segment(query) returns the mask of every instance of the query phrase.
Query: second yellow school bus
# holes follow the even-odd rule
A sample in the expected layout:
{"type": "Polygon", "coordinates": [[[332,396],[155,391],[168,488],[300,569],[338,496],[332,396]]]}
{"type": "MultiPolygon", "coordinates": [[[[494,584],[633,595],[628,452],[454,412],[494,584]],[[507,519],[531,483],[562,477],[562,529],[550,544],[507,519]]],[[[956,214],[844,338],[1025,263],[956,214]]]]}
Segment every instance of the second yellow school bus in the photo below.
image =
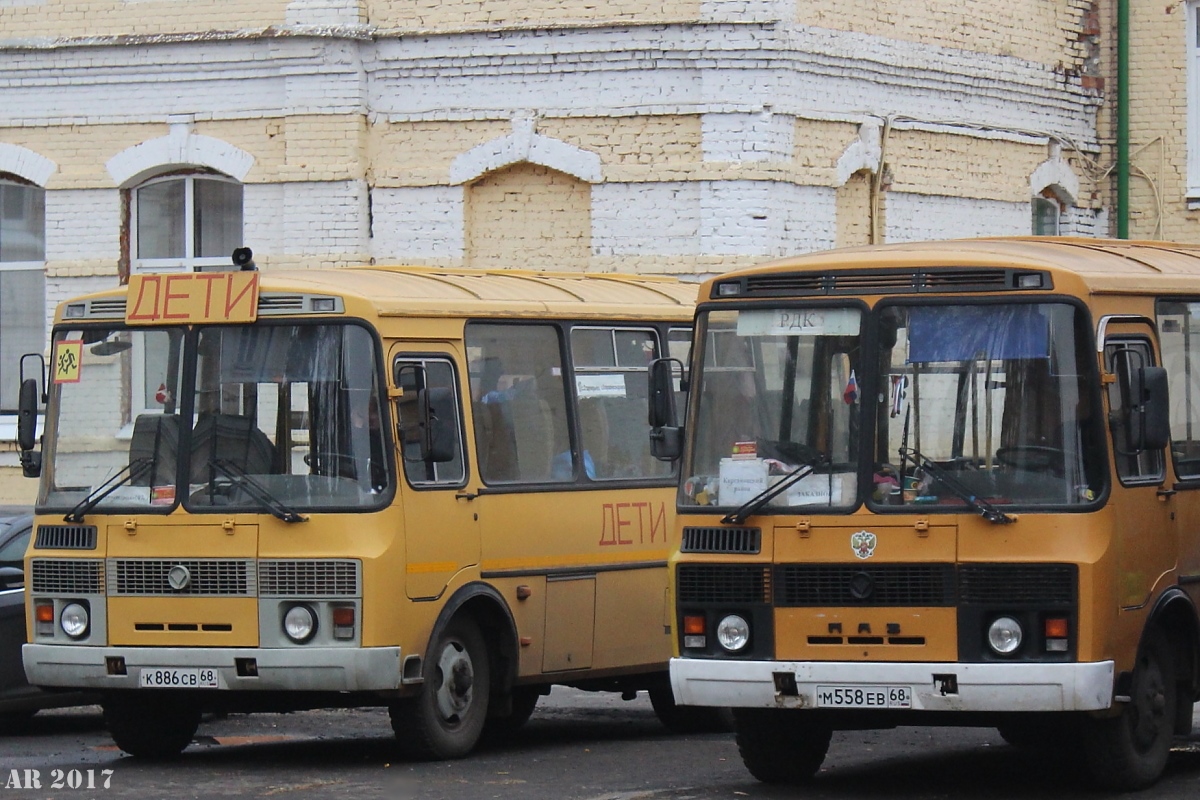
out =
{"type": "Polygon", "coordinates": [[[659,454],[673,457],[685,441],[679,502],[680,548],[672,560],[678,655],[670,666],[676,697],[682,704],[734,707],[740,752],[749,771],[765,782],[808,781],[822,765],[833,730],[918,725],[995,725],[1010,743],[1082,753],[1090,776],[1106,787],[1129,789],[1151,784],[1163,771],[1174,734],[1189,732],[1200,680],[1200,246],[1073,239],[1014,239],[919,243],[819,253],[716,277],[700,289],[686,436],[672,423],[669,404],[655,410],[659,454]]]}
{"type": "Polygon", "coordinates": [[[673,523],[672,468],[649,455],[645,372],[651,359],[688,350],[695,286],[657,278],[380,267],[267,273],[244,270],[135,277],[128,286],[62,303],[55,318],[43,444],[35,445],[32,425],[39,393],[36,379],[22,385],[23,464],[41,478],[34,538],[27,556],[29,635],[23,658],[32,684],[98,691],[115,743],[134,756],[172,757],[188,745],[204,710],[253,711],[386,704],[398,740],[417,758],[464,756],[486,728],[511,729],[525,721],[551,683],[630,692],[646,688],[666,722],[686,722],[686,710],[675,709],[665,675],[670,649],[665,563],[673,523]]]}

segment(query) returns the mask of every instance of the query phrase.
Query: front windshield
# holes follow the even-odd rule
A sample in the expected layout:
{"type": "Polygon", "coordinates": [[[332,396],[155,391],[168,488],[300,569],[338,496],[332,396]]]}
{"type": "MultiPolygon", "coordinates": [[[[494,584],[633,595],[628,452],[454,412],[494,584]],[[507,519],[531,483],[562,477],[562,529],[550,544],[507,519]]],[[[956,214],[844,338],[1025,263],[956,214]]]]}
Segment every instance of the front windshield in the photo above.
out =
{"type": "Polygon", "coordinates": [[[856,453],[862,401],[858,385],[860,371],[862,312],[849,306],[824,308],[715,311],[702,315],[698,345],[704,350],[695,395],[697,405],[693,419],[695,434],[690,466],[684,470],[681,505],[739,507],[807,463],[815,471],[790,485],[770,502],[771,506],[851,506],[857,503],[856,453]]]}
{"type": "Polygon", "coordinates": [[[260,325],[210,326],[186,335],[183,329],[94,328],[56,331],[53,358],[71,366],[60,375],[54,368],[46,430],[46,466],[40,506],[65,510],[94,502],[97,510],[136,509],[167,512],[182,500],[190,510],[231,509],[264,510],[277,505],[293,511],[371,507],[384,501],[391,481],[375,341],[367,329],[354,325],[260,325]],[[195,364],[195,375],[185,375],[186,364],[195,364]]]}
{"type": "Polygon", "coordinates": [[[1086,374],[1090,360],[1084,313],[1065,303],[1021,304],[886,306],[878,311],[881,343],[877,367],[880,375],[872,501],[876,504],[931,507],[963,505],[973,496],[993,505],[1076,505],[1092,502],[1102,490],[1104,433],[1087,388],[1086,374]]]}

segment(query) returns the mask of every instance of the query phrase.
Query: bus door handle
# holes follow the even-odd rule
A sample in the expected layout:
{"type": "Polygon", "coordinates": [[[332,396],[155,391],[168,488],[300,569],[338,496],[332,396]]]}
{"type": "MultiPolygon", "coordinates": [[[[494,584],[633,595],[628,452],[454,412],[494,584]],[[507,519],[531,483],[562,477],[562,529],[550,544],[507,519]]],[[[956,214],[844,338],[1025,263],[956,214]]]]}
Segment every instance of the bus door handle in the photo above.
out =
{"type": "Polygon", "coordinates": [[[455,494],[455,498],[469,501],[474,499],[478,496],[477,493],[464,491],[460,491],[455,494]]]}
{"type": "Polygon", "coordinates": [[[1165,500],[1173,496],[1177,493],[1175,489],[1157,489],[1157,496],[1161,499],[1165,500]]]}

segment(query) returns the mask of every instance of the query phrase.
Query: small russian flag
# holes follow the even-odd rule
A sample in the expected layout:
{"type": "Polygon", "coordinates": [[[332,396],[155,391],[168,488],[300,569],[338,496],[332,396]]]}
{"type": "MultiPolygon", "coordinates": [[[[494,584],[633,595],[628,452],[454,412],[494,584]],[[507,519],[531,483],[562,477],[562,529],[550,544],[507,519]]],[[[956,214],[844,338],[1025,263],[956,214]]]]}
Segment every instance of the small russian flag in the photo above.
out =
{"type": "Polygon", "coordinates": [[[846,404],[851,405],[857,401],[859,397],[859,392],[855,372],[852,368],[852,370],[843,394],[843,399],[846,404]]]}

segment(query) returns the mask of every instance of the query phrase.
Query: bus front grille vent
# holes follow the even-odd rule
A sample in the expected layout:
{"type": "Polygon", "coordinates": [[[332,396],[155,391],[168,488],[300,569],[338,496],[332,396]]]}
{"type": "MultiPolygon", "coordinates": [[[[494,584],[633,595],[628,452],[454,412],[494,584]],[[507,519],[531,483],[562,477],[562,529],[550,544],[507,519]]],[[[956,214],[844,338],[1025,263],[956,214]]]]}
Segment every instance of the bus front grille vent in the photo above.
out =
{"type": "Polygon", "coordinates": [[[849,564],[785,564],[777,567],[775,586],[775,603],[780,606],[805,607],[889,606],[912,607],[940,607],[953,606],[955,601],[955,586],[953,564],[877,564],[868,566],[849,564]]]}
{"type": "Polygon", "coordinates": [[[253,561],[244,559],[111,559],[107,573],[109,596],[193,596],[224,597],[234,596],[251,597],[257,594],[256,574],[253,568],[253,561]]]}
{"type": "Polygon", "coordinates": [[[961,566],[959,570],[959,590],[960,602],[965,605],[998,605],[1067,606],[1075,604],[1077,593],[1077,569],[1075,565],[1063,564],[975,564],[961,566]]]}
{"type": "Polygon", "coordinates": [[[112,298],[108,299],[102,299],[92,300],[87,303],[86,317],[91,318],[124,318],[126,314],[126,300],[123,298],[112,298]]]}
{"type": "Polygon", "coordinates": [[[262,560],[259,565],[259,584],[262,597],[361,597],[361,564],[355,560],[262,560]]]}
{"type": "Polygon", "coordinates": [[[744,290],[737,296],[768,297],[946,292],[955,293],[1053,288],[1052,276],[1046,273],[997,268],[913,268],[751,275],[744,278],[744,290]]]}
{"type": "Polygon", "coordinates": [[[679,603],[734,603],[757,604],[769,602],[771,594],[771,574],[769,565],[746,564],[730,565],[688,564],[678,566],[677,579],[677,594],[679,603]]]}
{"type": "Polygon", "coordinates": [[[746,527],[739,528],[719,527],[685,527],[683,531],[681,551],[689,553],[758,554],[761,550],[761,529],[746,527]]]}
{"type": "Polygon", "coordinates": [[[34,558],[31,562],[32,579],[30,592],[35,595],[45,594],[102,595],[105,587],[104,574],[104,562],[99,559],[56,559],[34,558]]]}
{"type": "Polygon", "coordinates": [[[257,310],[259,315],[301,313],[305,312],[305,297],[300,294],[286,294],[264,293],[259,295],[257,310]]]}
{"type": "Polygon", "coordinates": [[[34,544],[34,549],[60,549],[95,550],[97,545],[97,526],[69,525],[39,525],[34,544]]]}

